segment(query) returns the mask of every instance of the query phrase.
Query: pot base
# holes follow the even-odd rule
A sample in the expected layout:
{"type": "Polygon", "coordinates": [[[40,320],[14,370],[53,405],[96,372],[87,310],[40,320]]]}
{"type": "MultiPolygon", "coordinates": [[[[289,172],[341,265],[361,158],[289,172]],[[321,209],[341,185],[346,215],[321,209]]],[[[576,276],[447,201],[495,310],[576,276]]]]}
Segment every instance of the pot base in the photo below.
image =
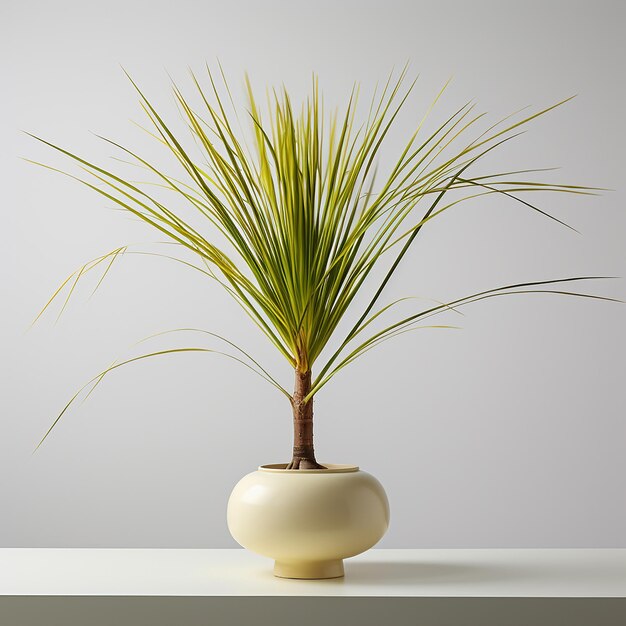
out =
{"type": "Polygon", "coordinates": [[[344,571],[343,560],[339,559],[335,560],[315,561],[285,562],[276,561],[274,567],[274,575],[281,578],[302,579],[326,579],[344,577],[344,571]]]}

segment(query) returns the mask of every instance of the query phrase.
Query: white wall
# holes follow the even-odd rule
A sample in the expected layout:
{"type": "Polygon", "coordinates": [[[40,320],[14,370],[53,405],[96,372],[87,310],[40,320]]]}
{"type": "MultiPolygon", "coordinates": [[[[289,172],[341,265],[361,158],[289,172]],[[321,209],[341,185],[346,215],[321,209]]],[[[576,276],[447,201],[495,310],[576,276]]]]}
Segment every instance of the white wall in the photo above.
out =
{"type": "MultiPolygon", "coordinates": [[[[341,102],[355,79],[367,90],[407,59],[421,76],[416,95],[400,121],[396,140],[411,130],[440,84],[453,74],[454,82],[432,123],[471,97],[496,118],[528,104],[541,107],[577,92],[576,100],[540,121],[496,162],[499,168],[562,165],[555,179],[614,188],[599,198],[543,196],[541,205],[580,230],[579,236],[514,203],[476,202],[426,227],[387,293],[447,299],[511,281],[578,275],[626,275],[624,188],[624,5],[620,2],[368,2],[60,1],[4,0],[0,8],[2,181],[2,259],[0,443],[0,543],[4,546],[234,546],[225,526],[225,503],[235,481],[261,463],[288,460],[291,434],[289,407],[272,389],[234,365],[214,357],[191,355],[138,364],[110,377],[87,402],[69,412],[37,455],[30,451],[75,389],[116,357],[133,354],[135,340],[168,328],[199,326],[236,338],[265,360],[287,385],[291,374],[246,319],[219,290],[183,268],[153,258],[130,256],[120,261],[95,297],[88,299],[93,282],[84,285],[57,325],[54,311],[26,334],[27,324],[63,278],[83,262],[118,245],[161,239],[76,183],[19,161],[19,155],[66,167],[67,162],[19,132],[23,128],[101,160],[114,153],[88,133],[92,130],[159,154],[128,121],[143,119],[135,97],[118,64],[125,66],[157,102],[172,112],[167,71],[185,85],[187,64],[199,70],[218,55],[240,96],[243,71],[248,70],[259,88],[284,82],[298,95],[304,94],[312,70],[318,71],[328,102],[341,102]]],[[[357,463],[380,478],[389,492],[393,520],[383,547],[488,546],[626,546],[625,448],[625,309],[621,305],[543,296],[523,296],[480,303],[466,309],[461,331],[414,333],[371,353],[324,390],[316,404],[317,451],[322,460],[357,463]]],[[[596,293],[626,297],[625,281],[589,286],[596,293]]]]}

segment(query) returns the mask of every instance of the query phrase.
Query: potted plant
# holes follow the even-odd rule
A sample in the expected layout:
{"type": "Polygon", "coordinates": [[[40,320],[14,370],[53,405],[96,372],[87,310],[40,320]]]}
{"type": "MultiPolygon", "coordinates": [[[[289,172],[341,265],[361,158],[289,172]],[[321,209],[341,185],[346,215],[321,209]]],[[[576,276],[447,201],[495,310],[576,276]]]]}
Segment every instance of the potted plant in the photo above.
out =
{"type": "MultiPolygon", "coordinates": [[[[195,104],[174,85],[175,99],[197,144],[194,152],[170,126],[132,80],[156,138],[178,163],[182,174],[171,175],[128,148],[106,139],[187,207],[187,212],[177,211],[154,190],[40,138],[80,165],[82,173],[73,177],[150,226],[190,256],[183,258],[170,250],[164,255],[202,273],[232,296],[295,372],[292,392],[253,357],[229,339],[208,333],[227,347],[221,353],[246,365],[285,396],[293,413],[294,442],[291,456],[284,463],[265,465],[243,478],[233,490],[228,507],[228,525],[239,544],[276,559],[275,574],[286,577],[317,578],[343,576],[343,559],[368,549],[382,537],[390,520],[387,498],[378,480],[355,466],[319,462],[315,456],[313,433],[313,399],[338,372],[382,342],[418,328],[451,328],[446,324],[432,324],[432,317],[484,299],[519,293],[544,293],[601,298],[570,291],[568,285],[591,277],[531,281],[500,286],[394,317],[402,300],[382,302],[386,285],[428,221],[466,201],[496,194],[562,224],[560,220],[528,201],[527,192],[590,194],[593,188],[534,180],[533,176],[543,170],[479,171],[484,157],[516,137],[528,123],[567,101],[524,115],[519,113],[487,125],[472,103],[464,104],[449,117],[426,131],[426,117],[445,90],[445,85],[393,164],[377,177],[377,158],[387,135],[416,82],[406,85],[406,68],[374,94],[364,114],[358,109],[358,90],[354,88],[342,113],[325,114],[316,78],[302,107],[295,107],[286,89],[273,93],[263,114],[247,78],[249,137],[241,128],[226,79],[220,84],[208,70],[206,87],[192,72],[195,104]],[[367,304],[358,310],[354,297],[367,293],[367,304]],[[347,329],[339,323],[351,318],[347,329]]],[[[91,392],[107,374],[131,362],[166,354],[217,350],[192,346],[150,352],[114,363],[94,377],[70,400],[41,440],[40,446],[79,395],[91,392]]],[[[66,289],[69,298],[79,280],[100,267],[103,278],[119,256],[132,251],[125,245],[82,266],[60,286],[43,311],[66,289]]]]}

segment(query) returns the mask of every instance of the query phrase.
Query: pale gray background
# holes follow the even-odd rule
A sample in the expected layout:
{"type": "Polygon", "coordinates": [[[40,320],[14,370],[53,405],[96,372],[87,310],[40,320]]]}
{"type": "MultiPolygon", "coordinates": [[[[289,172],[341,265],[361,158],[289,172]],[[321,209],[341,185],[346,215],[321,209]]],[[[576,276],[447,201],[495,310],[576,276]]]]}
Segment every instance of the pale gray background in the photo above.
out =
{"type": "MultiPolygon", "coordinates": [[[[499,201],[470,203],[426,227],[385,296],[420,295],[443,300],[512,281],[589,274],[626,275],[624,187],[624,15],[623,2],[375,2],[13,1],[1,0],[2,97],[1,102],[2,241],[0,503],[0,544],[6,546],[234,547],[225,524],[226,499],[237,479],[261,463],[287,461],[291,442],[290,407],[270,387],[230,362],[206,355],[183,355],[135,365],[111,377],[87,402],[69,413],[36,456],[30,451],[74,390],[115,358],[136,354],[133,342],[151,333],[182,326],[204,327],[236,338],[266,361],[287,385],[292,375],[239,310],[219,290],[183,268],[154,258],[123,258],[92,300],[93,278],[86,283],[57,325],[54,310],[27,334],[27,324],[63,278],[83,262],[118,245],[160,239],[78,184],[20,161],[22,155],[65,167],[66,161],[18,132],[26,129],[103,160],[114,153],[88,132],[103,133],[158,156],[160,150],[128,122],[143,117],[119,64],[125,66],[164,109],[173,115],[167,71],[187,87],[186,65],[198,70],[219,56],[240,98],[243,71],[248,69],[259,89],[284,81],[298,97],[306,91],[311,71],[319,72],[328,102],[343,102],[353,80],[362,81],[365,92],[408,58],[421,79],[386,153],[390,159],[401,138],[414,127],[437,88],[452,74],[454,81],[432,124],[471,97],[497,117],[529,104],[540,108],[577,92],[579,98],[539,122],[494,162],[498,168],[561,165],[555,180],[595,184],[616,189],[600,198],[542,197],[541,205],[581,230],[581,237],[518,205],[499,201]]],[[[626,546],[625,309],[620,305],[543,296],[491,300],[466,309],[461,331],[422,331],[374,351],[324,389],[316,404],[317,455],[323,460],[359,464],[384,482],[392,506],[392,525],[381,547],[626,546]]],[[[625,297],[625,281],[587,286],[596,293],[625,297]]],[[[189,345],[183,337],[158,346],[189,345]]]]}

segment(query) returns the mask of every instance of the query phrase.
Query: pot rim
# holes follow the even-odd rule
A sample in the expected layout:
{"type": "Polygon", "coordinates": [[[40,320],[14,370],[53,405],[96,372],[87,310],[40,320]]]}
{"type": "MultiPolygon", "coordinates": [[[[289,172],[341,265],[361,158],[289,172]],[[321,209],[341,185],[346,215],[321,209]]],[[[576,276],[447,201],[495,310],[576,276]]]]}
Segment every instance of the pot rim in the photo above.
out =
{"type": "Polygon", "coordinates": [[[320,463],[325,466],[325,469],[285,469],[288,463],[277,463],[275,464],[266,464],[258,467],[259,471],[272,473],[295,474],[325,474],[342,473],[355,472],[359,471],[359,466],[355,465],[347,464],[320,463]]]}

